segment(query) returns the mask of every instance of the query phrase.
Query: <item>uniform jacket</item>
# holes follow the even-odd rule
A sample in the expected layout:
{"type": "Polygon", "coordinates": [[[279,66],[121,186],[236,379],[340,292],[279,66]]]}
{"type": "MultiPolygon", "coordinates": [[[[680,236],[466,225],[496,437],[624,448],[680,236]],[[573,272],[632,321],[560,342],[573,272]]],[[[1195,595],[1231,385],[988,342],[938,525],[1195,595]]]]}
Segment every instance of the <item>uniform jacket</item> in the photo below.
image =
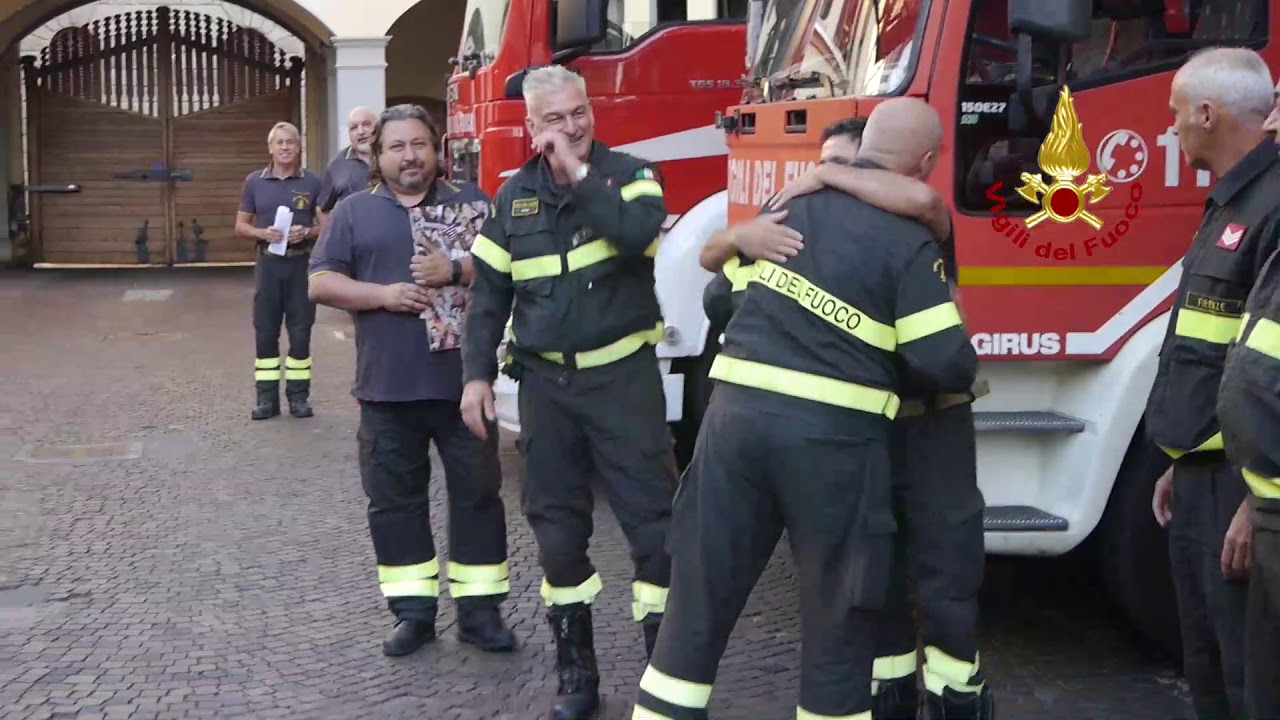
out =
{"type": "Polygon", "coordinates": [[[655,344],[661,332],[662,318],[654,287],[654,260],[661,228],[667,214],[660,177],[650,163],[595,142],[588,158],[589,176],[570,188],[557,187],[541,155],[535,156],[499,189],[491,213],[472,249],[475,271],[464,346],[465,380],[495,380],[497,372],[496,350],[509,317],[511,321],[513,355],[539,355],[572,365],[586,363],[585,353],[607,348],[639,334],[655,344]]]}

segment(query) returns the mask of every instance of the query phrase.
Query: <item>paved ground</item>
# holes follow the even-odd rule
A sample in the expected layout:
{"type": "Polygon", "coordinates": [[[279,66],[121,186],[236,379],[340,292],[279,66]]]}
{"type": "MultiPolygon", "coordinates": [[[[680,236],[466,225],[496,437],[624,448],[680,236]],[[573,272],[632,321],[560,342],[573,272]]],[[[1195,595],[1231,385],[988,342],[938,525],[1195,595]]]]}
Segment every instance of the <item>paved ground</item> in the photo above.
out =
{"type": "MultiPolygon", "coordinates": [[[[523,645],[513,657],[487,656],[455,642],[451,602],[443,605],[440,643],[406,659],[386,659],[378,647],[390,621],[378,593],[354,460],[356,412],[348,395],[353,351],[342,314],[322,311],[314,336],[316,418],[251,423],[250,277],[248,273],[189,269],[166,272],[0,273],[0,519],[0,718],[157,718],[236,716],[259,718],[431,718],[435,720],[537,719],[554,689],[549,636],[536,590],[540,581],[531,534],[518,513],[518,460],[506,456],[513,595],[506,611],[523,645]],[[67,445],[114,444],[119,446],[69,449],[67,445]]],[[[1123,717],[1129,720],[1187,717],[1184,688],[1167,662],[1141,655],[1118,619],[1098,604],[1087,565],[1068,561],[991,562],[984,604],[984,660],[997,689],[1002,720],[1123,717]]],[[[777,720],[794,716],[797,637],[788,564],[780,558],[768,569],[736,631],[723,665],[713,709],[722,720],[777,720]]],[[[640,634],[629,621],[626,549],[616,525],[602,501],[592,553],[607,583],[597,609],[597,644],[611,719],[628,717],[644,658],[640,634]]]]}

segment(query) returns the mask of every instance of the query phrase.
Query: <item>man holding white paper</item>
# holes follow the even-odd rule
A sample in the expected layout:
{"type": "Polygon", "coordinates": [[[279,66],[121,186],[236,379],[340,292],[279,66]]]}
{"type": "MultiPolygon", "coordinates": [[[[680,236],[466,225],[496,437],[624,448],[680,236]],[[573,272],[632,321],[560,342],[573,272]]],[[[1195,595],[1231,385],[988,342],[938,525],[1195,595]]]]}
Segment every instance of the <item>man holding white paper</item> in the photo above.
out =
{"type": "Polygon", "coordinates": [[[310,252],[320,232],[316,226],[315,209],[322,177],[301,167],[300,134],[294,125],[281,121],[272,128],[267,138],[271,162],[264,170],[250,172],[245,181],[235,223],[236,235],[256,242],[258,250],[255,269],[254,322],[256,341],[255,379],[257,402],[251,416],[256,421],[280,415],[279,390],[281,367],[279,336],[282,323],[287,327],[290,348],[284,369],[290,412],[295,418],[314,415],[309,402],[311,371],[310,339],[316,307],[307,297],[307,269],[310,252]]]}

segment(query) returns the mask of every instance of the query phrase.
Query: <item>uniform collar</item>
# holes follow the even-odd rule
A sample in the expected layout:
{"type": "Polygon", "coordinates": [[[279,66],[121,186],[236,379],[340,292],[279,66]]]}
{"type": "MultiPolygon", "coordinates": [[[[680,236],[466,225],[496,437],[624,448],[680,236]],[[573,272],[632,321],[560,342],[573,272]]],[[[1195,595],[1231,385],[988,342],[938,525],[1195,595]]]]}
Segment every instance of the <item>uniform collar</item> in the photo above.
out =
{"type": "MultiPolygon", "coordinates": [[[[273,169],[273,163],[269,163],[262,172],[260,177],[264,179],[281,179],[283,178],[276,178],[272,171],[273,169]]],[[[305,177],[306,172],[300,163],[292,175],[283,179],[300,178],[305,177]]]]}
{"type": "Polygon", "coordinates": [[[349,145],[344,152],[343,156],[345,159],[358,161],[367,166],[368,165],[363,158],[360,158],[354,145],[349,145]]]}
{"type": "Polygon", "coordinates": [[[1280,159],[1280,148],[1273,139],[1267,138],[1260,143],[1220,178],[1209,195],[1209,199],[1221,207],[1226,205],[1255,179],[1280,159]]]}
{"type": "MultiPolygon", "coordinates": [[[[419,206],[427,205],[441,202],[449,199],[461,192],[460,187],[442,178],[437,178],[432,187],[424,197],[419,206]]],[[[401,207],[400,201],[384,182],[378,182],[369,189],[372,195],[387,199],[401,207]]]]}

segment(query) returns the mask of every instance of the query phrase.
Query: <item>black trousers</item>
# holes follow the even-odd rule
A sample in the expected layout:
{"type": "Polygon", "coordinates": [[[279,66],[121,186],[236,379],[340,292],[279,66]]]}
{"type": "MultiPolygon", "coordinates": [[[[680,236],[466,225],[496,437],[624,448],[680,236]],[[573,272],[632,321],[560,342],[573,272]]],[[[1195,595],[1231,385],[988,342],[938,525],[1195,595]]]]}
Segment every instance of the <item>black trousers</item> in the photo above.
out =
{"type": "Polygon", "coordinates": [[[676,496],[670,541],[673,567],[670,597],[651,662],[641,679],[636,718],[646,711],[675,720],[704,718],[721,657],[739,615],[785,528],[795,560],[802,626],[800,710],[821,716],[843,717],[870,711],[875,629],[886,591],[894,521],[891,513],[888,444],[889,420],[721,382],[716,384],[691,461],[676,496]]]}
{"type": "Polygon", "coordinates": [[[309,391],[312,363],[310,345],[316,310],[315,305],[308,298],[308,255],[282,257],[258,252],[255,268],[255,287],[253,308],[256,351],[255,376],[260,388],[278,387],[281,371],[279,338],[282,322],[287,329],[289,348],[284,370],[287,388],[291,394],[304,394],[309,391]]]}
{"type": "Polygon", "coordinates": [[[1244,636],[1248,589],[1246,582],[1228,580],[1221,571],[1220,558],[1224,537],[1232,518],[1248,492],[1242,476],[1231,469],[1222,451],[1186,454],[1174,462],[1172,519],[1169,524],[1169,549],[1182,638],[1184,674],[1189,686],[1195,711],[1200,718],[1244,717],[1244,636]]]}
{"type": "Polygon", "coordinates": [[[1249,720],[1272,720],[1280,717],[1280,499],[1262,499],[1255,496],[1250,498],[1253,508],[1252,563],[1246,620],[1247,624],[1245,674],[1246,704],[1249,720]]]}
{"type": "Polygon", "coordinates": [[[893,503],[899,531],[894,547],[894,562],[885,607],[877,636],[877,656],[873,677],[878,683],[916,676],[917,664],[917,617],[925,648],[924,685],[937,696],[945,686],[955,693],[976,692],[983,681],[978,662],[978,602],[985,566],[983,519],[984,500],[977,483],[975,434],[971,404],[966,403],[913,416],[902,416],[894,422],[892,431],[893,503]]]}
{"type": "Polygon", "coordinates": [[[445,469],[449,511],[449,593],[461,603],[498,603],[510,590],[506,548],[505,508],[500,496],[501,476],[496,435],[482,443],[463,423],[457,401],[360,402],[361,416],[358,438],[362,486],[369,500],[368,521],[377,561],[380,586],[392,612],[399,618],[434,620],[436,616],[440,569],[430,523],[429,481],[431,474],[429,444],[434,441],[445,469]]]}
{"type": "Polygon", "coordinates": [[[632,588],[634,620],[639,621],[649,614],[664,612],[670,573],[670,560],[664,548],[676,480],[670,460],[671,450],[660,371],[652,347],[646,347],[626,358],[605,366],[581,370],[545,365],[521,368],[518,402],[522,433],[518,444],[525,458],[527,476],[522,499],[524,511],[537,539],[544,578],[541,595],[548,606],[592,602],[603,584],[588,556],[588,544],[593,531],[592,469],[598,473],[612,509],[630,545],[634,569],[632,588]]]}

